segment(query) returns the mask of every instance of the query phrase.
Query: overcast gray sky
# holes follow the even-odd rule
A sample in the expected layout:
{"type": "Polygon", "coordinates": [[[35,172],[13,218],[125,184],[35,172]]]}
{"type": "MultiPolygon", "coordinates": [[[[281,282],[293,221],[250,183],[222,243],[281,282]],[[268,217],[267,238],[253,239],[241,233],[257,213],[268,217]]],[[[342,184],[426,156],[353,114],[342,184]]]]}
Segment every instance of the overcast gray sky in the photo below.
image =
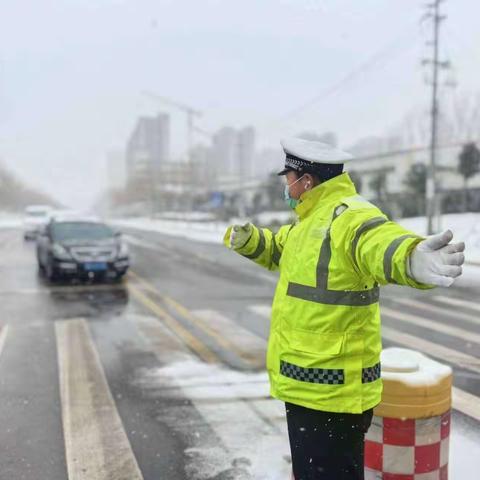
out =
{"type": "MultiPolygon", "coordinates": [[[[425,53],[429,28],[419,26],[424,0],[66,0],[0,0],[0,159],[36,187],[43,188],[74,208],[91,201],[103,186],[106,150],[123,148],[138,115],[165,109],[140,93],[147,89],[197,107],[204,112],[201,127],[212,131],[226,124],[235,125],[253,124],[259,128],[260,142],[265,145],[276,143],[281,136],[307,128],[336,131],[345,146],[363,136],[384,133],[408,111],[429,99],[419,61],[425,53]],[[319,95],[321,99],[302,110],[290,113],[319,95]],[[338,84],[351,71],[357,71],[348,81],[338,84]],[[325,97],[332,84],[341,86],[325,97]]],[[[447,0],[443,7],[448,16],[443,32],[444,44],[454,65],[460,91],[476,91],[480,66],[480,4],[472,0],[447,0]]],[[[185,117],[172,110],[173,150],[178,155],[185,149],[185,117]]]]}

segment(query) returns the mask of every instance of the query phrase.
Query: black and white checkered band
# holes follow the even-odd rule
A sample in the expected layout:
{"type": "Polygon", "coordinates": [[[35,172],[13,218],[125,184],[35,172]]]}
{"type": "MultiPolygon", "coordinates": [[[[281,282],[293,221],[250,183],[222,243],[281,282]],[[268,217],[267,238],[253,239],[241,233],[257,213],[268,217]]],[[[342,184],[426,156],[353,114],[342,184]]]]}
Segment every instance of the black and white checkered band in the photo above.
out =
{"type": "Polygon", "coordinates": [[[312,383],[327,384],[337,385],[338,384],[344,384],[344,370],[340,369],[330,369],[308,368],[304,368],[281,360],[280,365],[280,373],[284,376],[300,381],[312,383]]]}
{"type": "MultiPolygon", "coordinates": [[[[339,385],[345,383],[344,369],[330,369],[308,368],[301,367],[281,360],[280,365],[280,373],[284,376],[300,381],[313,383],[339,385]]],[[[379,363],[374,366],[362,369],[362,383],[370,383],[380,379],[381,373],[381,364],[379,363]]]]}
{"type": "Polygon", "coordinates": [[[304,170],[312,172],[335,172],[335,176],[343,171],[343,164],[334,164],[314,162],[308,161],[296,156],[286,152],[285,168],[289,168],[293,169],[297,171],[302,171],[304,170]]]}
{"type": "Polygon", "coordinates": [[[366,368],[362,369],[362,383],[369,383],[373,382],[377,380],[381,377],[381,365],[382,364],[378,363],[377,364],[371,367],[366,368]]]}
{"type": "Polygon", "coordinates": [[[291,168],[295,170],[303,170],[307,168],[311,168],[310,169],[314,168],[318,164],[300,158],[288,153],[286,153],[285,167],[291,168]]]}

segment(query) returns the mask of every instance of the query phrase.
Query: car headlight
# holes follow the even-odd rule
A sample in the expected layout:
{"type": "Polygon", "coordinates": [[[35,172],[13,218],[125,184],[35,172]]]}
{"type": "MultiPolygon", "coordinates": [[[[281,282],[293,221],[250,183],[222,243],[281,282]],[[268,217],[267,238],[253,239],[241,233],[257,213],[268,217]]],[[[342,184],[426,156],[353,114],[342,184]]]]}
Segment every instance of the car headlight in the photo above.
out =
{"type": "Polygon", "coordinates": [[[67,250],[61,245],[56,243],[57,244],[53,244],[52,249],[53,256],[58,259],[63,260],[71,260],[71,256],[67,250]]]}
{"type": "Polygon", "coordinates": [[[128,246],[125,242],[121,242],[118,251],[118,257],[122,257],[120,258],[126,257],[129,255],[129,251],[128,246]]]}

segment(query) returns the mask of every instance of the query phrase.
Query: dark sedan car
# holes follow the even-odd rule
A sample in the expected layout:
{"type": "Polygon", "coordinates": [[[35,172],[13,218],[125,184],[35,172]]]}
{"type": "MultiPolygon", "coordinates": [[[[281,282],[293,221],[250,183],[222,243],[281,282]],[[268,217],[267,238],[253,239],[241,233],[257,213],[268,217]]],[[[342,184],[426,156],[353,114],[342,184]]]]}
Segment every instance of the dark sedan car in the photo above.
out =
{"type": "Polygon", "coordinates": [[[53,219],[46,226],[37,239],[37,258],[40,271],[52,282],[67,277],[85,279],[106,278],[119,279],[125,274],[129,267],[129,256],[127,244],[122,240],[121,235],[103,222],[85,219],[67,219],[63,220],[53,219]]]}

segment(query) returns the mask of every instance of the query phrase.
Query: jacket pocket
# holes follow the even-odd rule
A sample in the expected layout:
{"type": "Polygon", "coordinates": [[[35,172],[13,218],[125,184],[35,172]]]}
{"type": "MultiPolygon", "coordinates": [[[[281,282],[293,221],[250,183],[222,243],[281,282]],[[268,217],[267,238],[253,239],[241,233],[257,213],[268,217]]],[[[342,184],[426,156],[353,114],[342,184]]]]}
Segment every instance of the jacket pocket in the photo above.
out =
{"type": "Polygon", "coordinates": [[[290,348],[295,351],[307,353],[319,357],[334,357],[342,354],[344,346],[345,334],[341,333],[334,333],[330,332],[326,333],[321,333],[295,329],[291,331],[290,348]]]}

